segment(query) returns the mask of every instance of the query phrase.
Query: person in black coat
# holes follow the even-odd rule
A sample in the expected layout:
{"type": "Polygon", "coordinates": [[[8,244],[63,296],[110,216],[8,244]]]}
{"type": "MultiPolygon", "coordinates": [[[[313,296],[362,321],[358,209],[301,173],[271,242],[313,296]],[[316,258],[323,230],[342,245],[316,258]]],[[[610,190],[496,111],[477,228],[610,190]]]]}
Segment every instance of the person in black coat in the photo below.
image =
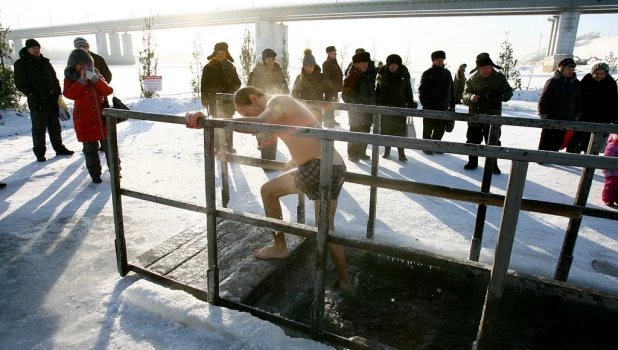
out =
{"type": "MultiPolygon", "coordinates": [[[[337,60],[337,52],[335,46],[329,46],[326,48],[327,58],[322,65],[322,71],[326,83],[324,92],[326,101],[337,103],[338,101],[338,94],[342,89],[343,74],[340,66],[337,60]]],[[[323,116],[324,127],[333,127],[341,124],[335,120],[334,110],[327,108],[323,116]]]]}
{"type": "MultiPolygon", "coordinates": [[[[343,100],[347,103],[372,105],[376,105],[375,84],[375,75],[371,74],[368,69],[371,60],[369,52],[359,52],[353,56],[354,69],[351,69],[349,75],[345,78],[342,93],[343,100]]],[[[356,112],[348,111],[350,131],[357,132],[369,133],[373,122],[373,115],[370,113],[356,112]]],[[[350,161],[357,162],[361,159],[366,160],[372,158],[366,154],[367,143],[348,142],[348,156],[350,161]]]]}
{"type": "MultiPolygon", "coordinates": [[[[591,73],[585,75],[581,81],[582,110],[579,121],[597,123],[618,123],[618,94],[616,81],[609,73],[609,66],[605,63],[598,63],[592,66],[591,73]]],[[[567,152],[574,153],[586,152],[590,141],[591,133],[587,132],[576,131],[567,147],[567,152]]]]}
{"type": "MultiPolygon", "coordinates": [[[[436,51],[431,54],[433,64],[431,68],[425,71],[422,75],[419,90],[419,96],[423,109],[442,111],[455,111],[455,98],[452,74],[448,69],[444,68],[445,51],[436,51]]],[[[441,140],[444,134],[446,121],[438,119],[423,118],[423,139],[441,140]]],[[[426,154],[430,155],[434,152],[428,151],[422,151],[426,154]]]]}
{"type": "MultiPolygon", "coordinates": [[[[543,119],[574,121],[578,120],[581,112],[581,90],[580,83],[574,72],[576,65],[572,58],[566,58],[559,62],[558,68],[555,72],[553,77],[547,80],[538,101],[538,115],[543,119]]],[[[541,135],[538,150],[559,151],[564,141],[566,130],[543,129],[541,135]]]]}
{"type": "Polygon", "coordinates": [[[14,78],[16,88],[26,96],[31,115],[33,146],[33,150],[38,162],[45,162],[46,144],[45,136],[46,130],[57,156],[62,155],[72,155],[74,152],[67,149],[62,141],[59,117],[59,100],[61,93],[61,88],[54,69],[49,60],[41,54],[41,45],[34,39],[27,39],[25,47],[18,52],[20,57],[14,64],[14,78]]]}
{"type": "MultiPolygon", "coordinates": [[[[220,42],[215,44],[213,53],[206,58],[210,61],[203,68],[201,83],[201,93],[202,105],[208,109],[211,116],[221,118],[232,118],[235,112],[235,108],[232,101],[223,101],[223,111],[218,112],[216,108],[216,93],[224,93],[233,94],[240,88],[241,82],[236,69],[232,62],[234,61],[228,50],[228,44],[224,42],[220,42]]],[[[233,146],[233,137],[232,130],[225,130],[226,151],[229,153],[237,153],[233,146]]]]}
{"type": "MultiPolygon", "coordinates": [[[[386,65],[379,69],[377,81],[376,92],[377,104],[383,106],[388,106],[406,108],[417,108],[413,98],[412,89],[410,79],[410,74],[406,66],[402,65],[402,60],[399,55],[393,54],[387,57],[386,61],[386,65]]],[[[406,136],[406,117],[402,116],[386,115],[381,116],[380,134],[385,135],[402,136],[406,136]]],[[[398,148],[399,158],[400,161],[407,161],[404,148],[398,148]]],[[[384,151],[383,158],[388,158],[390,155],[390,147],[386,146],[384,151]]]]}

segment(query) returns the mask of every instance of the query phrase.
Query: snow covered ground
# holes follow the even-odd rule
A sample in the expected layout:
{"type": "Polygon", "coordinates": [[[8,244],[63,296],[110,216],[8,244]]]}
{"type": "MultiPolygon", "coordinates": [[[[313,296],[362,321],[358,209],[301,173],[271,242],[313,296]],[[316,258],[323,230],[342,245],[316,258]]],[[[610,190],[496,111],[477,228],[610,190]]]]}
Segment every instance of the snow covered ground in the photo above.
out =
{"type": "MultiPolygon", "coordinates": [[[[194,348],[269,349],[275,348],[320,349],[325,345],[307,340],[289,338],[277,327],[246,314],[211,306],[181,292],[171,291],[133,276],[120,278],[116,270],[109,172],[105,170],[102,184],[91,183],[71,121],[63,122],[63,139],[68,148],[77,151],[72,157],[55,157],[49,144],[47,163],[37,163],[31,149],[29,113],[0,111],[0,180],[9,185],[0,191],[0,295],[0,348],[79,349],[129,348],[134,349],[169,348],[190,349],[194,348]]],[[[202,133],[176,125],[130,120],[118,126],[124,188],[204,205],[202,133]]],[[[376,239],[458,258],[467,257],[476,211],[475,204],[379,189],[376,239]]],[[[510,269],[552,277],[569,219],[522,211],[519,220],[510,269]]],[[[128,254],[131,259],[178,233],[205,220],[202,215],[131,199],[123,198],[128,254]]],[[[618,293],[618,279],[595,272],[590,264],[593,259],[603,259],[618,266],[618,229],[615,221],[587,217],[583,221],[576,247],[569,282],[618,293]]],[[[449,154],[428,156],[418,151],[406,150],[409,162],[380,159],[380,176],[437,184],[472,190],[480,189],[482,169],[463,171],[467,157],[449,154]]],[[[188,81],[163,67],[164,87],[169,87],[159,99],[139,100],[133,86],[135,74],[113,72],[115,92],[132,110],[179,115],[202,108],[200,103],[190,99],[188,81]]],[[[578,167],[530,165],[523,197],[572,204],[581,171],[578,167]]],[[[231,208],[257,214],[263,213],[259,192],[261,184],[276,175],[255,168],[231,165],[231,208]]],[[[344,234],[364,236],[369,204],[369,189],[363,186],[346,183],[341,195],[335,225],[344,234]]],[[[505,108],[504,115],[534,118],[538,93],[551,73],[541,73],[538,67],[532,78],[529,91],[518,92],[505,108]]],[[[506,147],[536,148],[541,130],[503,126],[502,143],[506,147]]],[[[492,263],[501,214],[500,208],[489,207],[480,261],[492,263]]],[[[235,146],[240,154],[259,157],[253,136],[235,134],[235,146]]],[[[588,203],[590,207],[605,208],[600,199],[604,176],[597,170],[588,203]]],[[[503,160],[498,162],[504,174],[493,178],[491,192],[504,194],[511,165],[503,160]]],[[[454,131],[445,135],[445,141],[465,142],[466,123],[457,122],[454,131]]],[[[283,200],[284,219],[293,220],[296,205],[294,195],[283,200]]],[[[349,172],[370,173],[370,163],[348,163],[349,172]]],[[[277,160],[288,159],[287,151],[281,143],[277,160]]],[[[338,119],[343,125],[337,129],[347,129],[347,116],[343,111],[338,119]]],[[[307,205],[308,224],[312,223],[312,206],[307,205]]],[[[346,144],[338,142],[335,147],[344,155],[346,144]]],[[[422,131],[422,120],[415,118],[417,132],[422,131]]],[[[578,67],[584,76],[590,68],[578,67]]],[[[458,106],[457,111],[466,112],[466,107],[458,106]]]]}

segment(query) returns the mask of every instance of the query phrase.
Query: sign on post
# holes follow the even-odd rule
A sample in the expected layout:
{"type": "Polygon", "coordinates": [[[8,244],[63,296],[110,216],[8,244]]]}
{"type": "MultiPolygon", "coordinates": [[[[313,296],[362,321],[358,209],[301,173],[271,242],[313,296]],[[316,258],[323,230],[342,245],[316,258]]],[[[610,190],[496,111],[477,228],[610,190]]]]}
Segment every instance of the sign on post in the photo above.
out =
{"type": "Polygon", "coordinates": [[[162,76],[144,76],[144,91],[161,91],[162,89],[162,76]]]}

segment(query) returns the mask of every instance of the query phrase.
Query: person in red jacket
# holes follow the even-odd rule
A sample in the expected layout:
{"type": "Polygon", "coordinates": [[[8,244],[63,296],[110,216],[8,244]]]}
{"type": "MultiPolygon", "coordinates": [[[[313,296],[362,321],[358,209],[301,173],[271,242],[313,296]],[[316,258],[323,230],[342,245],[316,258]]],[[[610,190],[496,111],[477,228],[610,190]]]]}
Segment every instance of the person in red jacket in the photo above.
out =
{"type": "Polygon", "coordinates": [[[104,141],[102,144],[109,167],[109,158],[107,138],[107,130],[105,120],[102,114],[104,98],[112,94],[113,90],[94,66],[94,60],[86,50],[80,48],[72,51],[69,57],[64,73],[65,77],[63,96],[74,101],[73,122],[78,141],[83,142],[83,152],[85,156],[87,169],[94,183],[101,183],[102,168],[98,152],[99,141],[104,141]]]}

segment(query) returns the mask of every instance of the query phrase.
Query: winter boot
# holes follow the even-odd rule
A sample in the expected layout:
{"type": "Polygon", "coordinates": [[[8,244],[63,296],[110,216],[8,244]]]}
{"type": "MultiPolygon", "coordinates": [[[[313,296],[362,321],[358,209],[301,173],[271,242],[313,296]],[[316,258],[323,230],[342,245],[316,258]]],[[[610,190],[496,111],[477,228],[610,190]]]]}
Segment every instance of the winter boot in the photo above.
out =
{"type": "Polygon", "coordinates": [[[405,149],[403,148],[398,148],[399,160],[405,162],[408,160],[406,156],[405,155],[405,149]]]}
{"type": "Polygon", "coordinates": [[[384,153],[382,157],[382,158],[386,158],[385,159],[390,157],[390,153],[391,147],[385,147],[384,153]]]}

